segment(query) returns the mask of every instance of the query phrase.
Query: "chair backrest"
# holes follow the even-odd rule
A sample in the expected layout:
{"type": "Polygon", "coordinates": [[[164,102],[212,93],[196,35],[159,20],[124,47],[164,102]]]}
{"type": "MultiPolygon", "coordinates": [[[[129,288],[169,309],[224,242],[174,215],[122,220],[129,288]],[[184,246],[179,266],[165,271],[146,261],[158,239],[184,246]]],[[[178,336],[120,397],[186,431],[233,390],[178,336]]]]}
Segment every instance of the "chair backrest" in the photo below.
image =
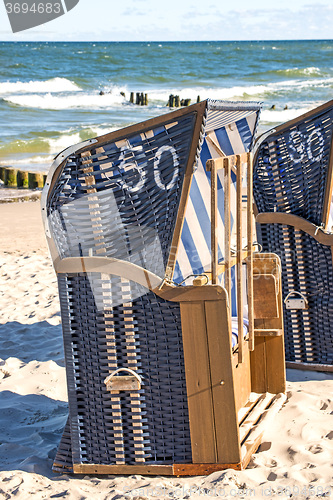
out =
{"type": "Polygon", "coordinates": [[[332,147],[333,125],[333,100],[321,106],[264,134],[258,141],[254,161],[254,195],[258,212],[282,212],[294,214],[304,218],[317,225],[322,225],[326,228],[330,224],[328,220],[332,197],[332,174],[333,162],[332,147]]]}

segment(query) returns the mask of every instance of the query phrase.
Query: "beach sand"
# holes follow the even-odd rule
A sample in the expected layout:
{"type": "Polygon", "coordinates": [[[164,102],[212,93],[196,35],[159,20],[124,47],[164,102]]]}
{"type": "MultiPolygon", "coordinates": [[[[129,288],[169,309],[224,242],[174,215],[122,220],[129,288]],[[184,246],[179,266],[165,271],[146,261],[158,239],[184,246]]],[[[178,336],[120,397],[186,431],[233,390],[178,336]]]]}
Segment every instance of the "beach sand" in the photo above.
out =
{"type": "Polygon", "coordinates": [[[0,292],[0,329],[0,499],[47,499],[51,498],[88,499],[120,499],[127,495],[131,498],[203,498],[207,497],[230,498],[320,498],[333,496],[333,429],[333,374],[294,370],[287,370],[288,388],[288,401],[265,432],[262,444],[245,471],[226,470],[203,477],[180,478],[131,476],[74,476],[53,474],[51,468],[67,417],[67,398],[60,315],[56,279],[46,245],[41,219],[39,202],[0,204],[1,249],[0,254],[1,281],[0,292]]]}

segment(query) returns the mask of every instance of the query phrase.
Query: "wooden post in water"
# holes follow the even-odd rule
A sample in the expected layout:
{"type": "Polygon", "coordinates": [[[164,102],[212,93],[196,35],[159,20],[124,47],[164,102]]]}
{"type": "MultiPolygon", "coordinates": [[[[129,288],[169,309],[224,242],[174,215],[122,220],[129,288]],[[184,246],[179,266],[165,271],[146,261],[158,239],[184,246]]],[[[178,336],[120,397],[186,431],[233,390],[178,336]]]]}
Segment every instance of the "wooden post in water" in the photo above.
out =
{"type": "Polygon", "coordinates": [[[39,188],[43,188],[43,175],[42,173],[30,172],[28,174],[28,180],[29,188],[32,189],[39,188]]]}
{"type": "Polygon", "coordinates": [[[12,168],[6,168],[5,171],[5,175],[4,182],[5,186],[10,187],[17,187],[17,170],[12,168]]]}
{"type": "Polygon", "coordinates": [[[28,179],[29,175],[28,171],[23,171],[19,170],[17,173],[17,186],[20,187],[24,188],[28,188],[29,184],[29,180],[28,179]]]}
{"type": "Polygon", "coordinates": [[[5,173],[6,167],[1,167],[0,165],[0,180],[4,182],[5,180],[5,173]]]}

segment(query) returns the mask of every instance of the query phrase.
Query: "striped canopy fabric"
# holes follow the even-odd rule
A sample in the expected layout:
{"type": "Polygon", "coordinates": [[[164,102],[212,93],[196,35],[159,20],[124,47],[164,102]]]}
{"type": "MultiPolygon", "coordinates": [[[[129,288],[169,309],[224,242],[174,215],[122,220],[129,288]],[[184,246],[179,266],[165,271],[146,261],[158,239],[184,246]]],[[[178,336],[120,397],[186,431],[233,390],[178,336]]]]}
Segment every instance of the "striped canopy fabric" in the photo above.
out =
{"type": "MultiPolygon", "coordinates": [[[[225,155],[240,154],[251,150],[253,139],[258,121],[260,109],[260,103],[236,103],[212,101],[208,101],[204,138],[196,171],[193,176],[177,257],[173,279],[175,283],[180,283],[190,275],[196,275],[210,270],[211,262],[211,238],[210,172],[206,172],[206,164],[207,160],[225,155]]],[[[223,184],[223,171],[218,171],[218,210],[219,260],[223,258],[224,238],[224,207],[223,184]]],[[[231,224],[234,232],[234,224],[236,208],[236,176],[232,174],[231,203],[232,214],[231,224]]]]}

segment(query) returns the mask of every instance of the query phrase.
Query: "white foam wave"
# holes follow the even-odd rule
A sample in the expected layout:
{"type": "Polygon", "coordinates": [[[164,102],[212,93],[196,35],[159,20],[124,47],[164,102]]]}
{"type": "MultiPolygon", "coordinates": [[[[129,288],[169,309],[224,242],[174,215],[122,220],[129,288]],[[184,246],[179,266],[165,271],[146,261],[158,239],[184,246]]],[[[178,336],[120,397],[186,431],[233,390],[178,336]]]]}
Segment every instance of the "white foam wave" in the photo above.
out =
{"type": "Polygon", "coordinates": [[[321,75],[320,68],[316,67],[312,67],[302,68],[295,67],[293,68],[289,68],[285,70],[281,70],[277,72],[286,73],[294,73],[308,75],[321,75]]]}
{"type": "Polygon", "coordinates": [[[260,119],[261,122],[274,123],[283,123],[293,119],[313,109],[313,106],[308,108],[293,108],[285,110],[264,110],[261,112],[260,119]]]}
{"type": "Polygon", "coordinates": [[[71,92],[76,92],[81,90],[80,87],[73,82],[65,78],[56,77],[52,79],[44,81],[34,81],[24,82],[20,81],[12,82],[0,82],[0,94],[25,93],[33,93],[60,92],[68,91],[71,92]]]}
{"type": "Polygon", "coordinates": [[[113,106],[121,104],[125,101],[124,97],[120,95],[108,94],[103,95],[83,93],[72,95],[56,95],[49,93],[42,95],[35,94],[23,95],[12,95],[3,99],[6,101],[23,107],[56,110],[69,109],[101,109],[109,108],[113,106]]]}
{"type": "Polygon", "coordinates": [[[50,153],[55,154],[56,154],[68,147],[75,144],[82,142],[82,140],[80,137],[79,133],[75,133],[77,134],[69,135],[63,135],[58,138],[52,138],[48,139],[49,149],[50,153]]]}
{"type": "MultiPolygon", "coordinates": [[[[51,164],[53,160],[54,156],[54,155],[35,156],[31,155],[24,155],[24,157],[19,159],[15,158],[15,156],[10,158],[10,165],[14,167],[17,166],[18,168],[23,165],[32,164],[36,165],[51,164]]],[[[9,161],[5,159],[0,161],[0,165],[8,165],[9,161]]]]}
{"type": "MultiPolygon", "coordinates": [[[[203,87],[179,89],[175,88],[169,90],[151,91],[148,93],[149,101],[162,101],[167,102],[170,94],[179,95],[181,99],[190,98],[195,103],[198,95],[203,99],[210,98],[223,100],[228,99],[239,99],[251,97],[263,98],[265,95],[282,91],[287,91],[294,88],[301,89],[316,86],[330,86],[333,82],[333,78],[316,78],[309,80],[304,80],[304,81],[296,79],[290,80],[286,80],[279,82],[246,86],[236,86],[228,88],[213,88],[203,87]]],[[[317,68],[313,68],[314,72],[317,68]]]]}

